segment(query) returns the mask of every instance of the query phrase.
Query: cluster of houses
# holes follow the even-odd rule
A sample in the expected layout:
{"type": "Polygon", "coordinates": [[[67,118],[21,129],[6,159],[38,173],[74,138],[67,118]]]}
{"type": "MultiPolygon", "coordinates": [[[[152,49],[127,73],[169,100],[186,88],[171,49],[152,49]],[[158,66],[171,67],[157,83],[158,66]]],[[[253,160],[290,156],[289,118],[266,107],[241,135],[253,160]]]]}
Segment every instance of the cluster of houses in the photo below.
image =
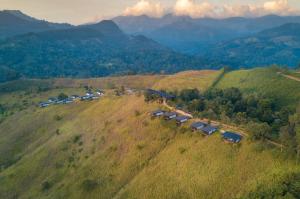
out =
{"type": "Polygon", "coordinates": [[[85,92],[87,93],[83,96],[75,95],[71,95],[71,96],[64,99],[60,99],[57,97],[50,97],[47,102],[42,102],[38,105],[42,108],[43,108],[47,107],[51,105],[65,104],[69,104],[74,102],[78,100],[85,101],[90,101],[99,99],[100,97],[104,95],[104,92],[100,90],[98,90],[94,93],[91,91],[85,92]]]}
{"type": "MultiPolygon", "coordinates": [[[[183,116],[179,115],[175,112],[166,112],[162,110],[157,110],[153,112],[152,113],[152,117],[162,117],[166,120],[175,120],[178,125],[180,125],[189,121],[191,118],[187,116],[183,116]]],[[[190,128],[194,131],[200,132],[207,136],[209,136],[213,134],[218,131],[218,128],[206,123],[200,122],[195,122],[191,124],[190,128]]],[[[223,139],[231,143],[238,143],[242,140],[242,136],[236,133],[230,132],[223,132],[222,135],[223,139]]]]}

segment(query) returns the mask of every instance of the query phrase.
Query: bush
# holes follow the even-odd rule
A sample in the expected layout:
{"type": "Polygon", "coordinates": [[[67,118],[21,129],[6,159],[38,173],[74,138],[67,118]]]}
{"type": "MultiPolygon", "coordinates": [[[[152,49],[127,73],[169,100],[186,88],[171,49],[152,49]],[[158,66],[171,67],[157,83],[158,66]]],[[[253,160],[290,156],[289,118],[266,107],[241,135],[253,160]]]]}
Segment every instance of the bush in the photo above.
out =
{"type": "Polygon", "coordinates": [[[82,182],[82,186],[85,191],[91,191],[95,189],[98,185],[98,182],[95,180],[89,179],[87,179],[82,182]]]}
{"type": "Polygon", "coordinates": [[[73,139],[73,143],[76,143],[81,139],[82,135],[76,135],[73,139]]]}
{"type": "Polygon", "coordinates": [[[55,115],[54,118],[55,121],[59,121],[63,119],[63,117],[59,115],[55,115]]]}
{"type": "Polygon", "coordinates": [[[185,153],[187,149],[183,147],[179,147],[179,149],[178,149],[180,153],[181,154],[185,153]]]}
{"type": "Polygon", "coordinates": [[[68,95],[64,94],[65,93],[60,93],[58,96],[58,100],[63,100],[68,98],[68,95]]]}
{"type": "Polygon", "coordinates": [[[42,190],[43,191],[48,191],[52,186],[52,185],[49,181],[45,181],[41,184],[42,190]]]}
{"type": "Polygon", "coordinates": [[[137,110],[135,110],[135,115],[136,117],[141,115],[141,113],[137,110]]]}

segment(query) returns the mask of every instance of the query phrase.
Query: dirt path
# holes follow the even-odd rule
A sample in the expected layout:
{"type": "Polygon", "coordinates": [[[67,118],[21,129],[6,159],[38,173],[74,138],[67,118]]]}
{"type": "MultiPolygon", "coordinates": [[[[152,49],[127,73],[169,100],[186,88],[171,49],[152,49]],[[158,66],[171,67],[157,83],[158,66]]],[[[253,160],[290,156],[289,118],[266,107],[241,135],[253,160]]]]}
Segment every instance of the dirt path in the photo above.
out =
{"type": "MultiPolygon", "coordinates": [[[[300,78],[289,75],[284,74],[280,72],[277,73],[289,79],[294,80],[300,82],[300,78]]],[[[299,73],[300,73],[300,72],[299,71],[299,73]]]]}
{"type": "MultiPolygon", "coordinates": [[[[177,110],[176,108],[169,106],[164,100],[163,104],[164,106],[172,111],[174,111],[178,113],[179,114],[187,116],[193,118],[192,121],[198,121],[202,122],[207,123],[210,121],[210,124],[214,126],[221,127],[222,129],[219,129],[222,131],[229,130],[237,132],[242,135],[246,137],[250,136],[249,135],[244,129],[234,126],[222,123],[218,121],[211,120],[204,118],[206,119],[195,118],[190,114],[185,112],[181,110],[177,110]]],[[[284,148],[284,145],[281,144],[267,139],[266,142],[267,142],[279,148],[284,148]]]]}

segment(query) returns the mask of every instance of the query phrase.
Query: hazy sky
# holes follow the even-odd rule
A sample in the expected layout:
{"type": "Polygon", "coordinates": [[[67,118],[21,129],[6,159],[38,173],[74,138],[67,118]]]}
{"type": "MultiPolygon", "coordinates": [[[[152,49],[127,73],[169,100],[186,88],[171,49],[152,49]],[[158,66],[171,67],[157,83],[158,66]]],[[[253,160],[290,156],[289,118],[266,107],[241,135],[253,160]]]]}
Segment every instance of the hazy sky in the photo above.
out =
{"type": "Polygon", "coordinates": [[[166,13],[172,12],[177,15],[188,15],[192,17],[214,17],[218,18],[234,16],[259,16],[273,13],[283,15],[298,15],[300,10],[300,0],[0,0],[0,10],[9,9],[20,10],[27,14],[40,19],[44,19],[55,22],[66,22],[76,24],[84,23],[106,18],[110,18],[119,15],[138,15],[145,14],[156,17],[159,17],[166,13]]]}

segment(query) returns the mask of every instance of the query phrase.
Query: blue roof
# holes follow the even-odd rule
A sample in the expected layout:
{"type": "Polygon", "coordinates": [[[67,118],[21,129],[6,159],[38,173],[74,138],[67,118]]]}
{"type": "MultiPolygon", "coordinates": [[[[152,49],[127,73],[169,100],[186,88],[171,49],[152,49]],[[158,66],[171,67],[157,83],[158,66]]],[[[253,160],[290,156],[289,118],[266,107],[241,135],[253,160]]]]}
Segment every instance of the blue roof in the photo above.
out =
{"type": "Polygon", "coordinates": [[[173,116],[178,114],[174,112],[167,112],[164,114],[167,118],[168,117],[173,116]]]}
{"type": "Polygon", "coordinates": [[[164,113],[165,112],[161,110],[157,110],[151,113],[154,114],[164,113]]]}
{"type": "Polygon", "coordinates": [[[208,124],[200,122],[196,122],[192,124],[191,127],[194,128],[199,129],[197,128],[201,128],[204,127],[208,124]]]}
{"type": "Polygon", "coordinates": [[[209,125],[201,129],[204,133],[211,134],[209,133],[213,132],[217,131],[217,128],[212,126],[209,126],[209,125]]]}
{"type": "Polygon", "coordinates": [[[223,134],[223,138],[233,142],[240,142],[242,138],[242,136],[236,133],[230,132],[226,132],[224,133],[223,134]]]}
{"type": "Polygon", "coordinates": [[[185,120],[189,120],[190,118],[191,117],[183,116],[180,116],[176,117],[176,120],[180,122],[181,121],[185,120]]]}

